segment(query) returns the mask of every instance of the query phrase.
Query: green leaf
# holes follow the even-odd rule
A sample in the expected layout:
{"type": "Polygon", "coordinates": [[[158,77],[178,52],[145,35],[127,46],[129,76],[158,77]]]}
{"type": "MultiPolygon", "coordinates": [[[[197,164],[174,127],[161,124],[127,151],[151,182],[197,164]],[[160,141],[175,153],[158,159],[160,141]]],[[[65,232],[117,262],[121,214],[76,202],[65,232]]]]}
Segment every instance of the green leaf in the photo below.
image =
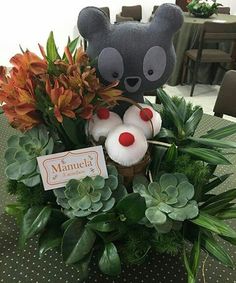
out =
{"type": "Polygon", "coordinates": [[[128,222],[131,223],[137,223],[140,219],[144,217],[146,208],[145,199],[142,197],[137,193],[131,193],[118,202],[116,209],[120,214],[124,215],[128,222]]]}
{"type": "Polygon", "coordinates": [[[197,271],[198,273],[200,259],[201,251],[201,233],[199,230],[197,239],[194,240],[194,243],[191,251],[190,264],[192,272],[195,278],[197,275],[197,271]]]}
{"type": "Polygon", "coordinates": [[[168,111],[169,114],[174,124],[178,130],[178,132],[180,135],[183,131],[183,123],[178,112],[178,110],[176,106],[168,95],[162,90],[161,89],[158,93],[158,96],[166,111],[168,111]]]}
{"type": "Polygon", "coordinates": [[[79,138],[82,134],[82,133],[78,131],[77,125],[77,121],[75,119],[69,118],[64,116],[63,119],[63,124],[62,122],[63,128],[68,138],[74,145],[79,146],[82,144],[79,138]]]}
{"type": "Polygon", "coordinates": [[[25,244],[26,240],[37,234],[42,231],[48,222],[49,218],[51,214],[52,210],[49,206],[41,207],[36,206],[31,208],[26,212],[26,213],[23,218],[20,234],[20,237],[19,241],[21,248],[25,244]]]}
{"type": "Polygon", "coordinates": [[[111,276],[115,276],[121,273],[121,265],[120,260],[116,247],[113,243],[107,243],[105,246],[103,253],[100,259],[98,264],[100,269],[103,273],[111,276]]]}
{"type": "Polygon", "coordinates": [[[190,117],[186,122],[184,126],[184,131],[186,136],[193,135],[198,125],[202,118],[203,114],[203,110],[202,108],[198,108],[190,117]]]}
{"type": "Polygon", "coordinates": [[[60,56],[57,50],[57,49],[54,38],[53,32],[51,31],[48,39],[47,42],[46,48],[47,52],[47,57],[49,60],[49,61],[53,62],[58,59],[60,59],[60,56]]]}
{"type": "Polygon", "coordinates": [[[236,142],[223,140],[211,139],[203,138],[189,137],[188,139],[195,142],[206,146],[222,148],[236,148],[236,142]]]}
{"type": "MultiPolygon", "coordinates": [[[[76,48],[78,43],[79,37],[76,37],[74,40],[70,41],[69,41],[67,45],[69,49],[71,54],[73,54],[73,52],[74,52],[76,48]]],[[[64,61],[66,60],[66,56],[64,52],[62,59],[64,61]]]]}
{"type": "Polygon", "coordinates": [[[41,259],[43,256],[48,250],[53,249],[60,246],[62,238],[60,231],[60,226],[58,227],[52,226],[45,229],[45,230],[41,235],[39,239],[39,255],[41,259]]]}
{"type": "Polygon", "coordinates": [[[14,180],[18,180],[20,177],[21,176],[19,163],[17,162],[15,162],[11,164],[6,167],[5,172],[6,175],[9,179],[14,180]]]}
{"type": "Polygon", "coordinates": [[[172,144],[170,148],[169,147],[166,153],[165,158],[166,162],[175,162],[176,159],[178,154],[177,148],[175,144],[172,144]]]}
{"type": "Polygon", "coordinates": [[[24,215],[25,207],[23,205],[16,203],[14,204],[8,204],[5,208],[5,212],[10,215],[16,218],[19,224],[22,219],[24,215]]]}
{"type": "Polygon", "coordinates": [[[188,278],[188,283],[195,283],[195,279],[191,269],[190,266],[190,264],[187,256],[185,247],[184,246],[183,252],[184,260],[184,264],[187,272],[188,278]]]}
{"type": "Polygon", "coordinates": [[[152,158],[152,160],[150,166],[150,170],[152,174],[153,180],[156,181],[158,176],[160,165],[162,161],[167,150],[167,148],[159,146],[153,146],[151,154],[152,158]]]}
{"type": "Polygon", "coordinates": [[[86,226],[94,230],[102,232],[110,232],[116,230],[117,225],[118,223],[116,219],[116,214],[114,213],[103,213],[105,214],[100,214],[96,216],[91,220],[88,222],[86,226]]]}
{"type": "Polygon", "coordinates": [[[236,232],[222,221],[223,220],[220,220],[216,217],[209,215],[203,212],[200,212],[198,217],[192,220],[189,220],[193,223],[208,230],[223,236],[234,238],[236,238],[236,232]]]}
{"type": "Polygon", "coordinates": [[[234,203],[229,203],[230,200],[224,199],[222,199],[210,204],[205,207],[201,208],[201,210],[208,214],[213,215],[214,215],[227,208],[234,205],[234,203]]]}
{"type": "Polygon", "coordinates": [[[88,277],[89,273],[89,269],[88,271],[89,266],[92,256],[92,251],[80,261],[73,265],[79,272],[79,278],[80,280],[84,280],[88,277]]]}
{"type": "Polygon", "coordinates": [[[182,97],[179,102],[178,108],[178,112],[183,123],[185,122],[187,110],[187,105],[185,99],[182,97]]]}
{"type": "Polygon", "coordinates": [[[92,231],[88,228],[84,227],[83,223],[79,220],[77,219],[71,223],[70,224],[65,231],[63,236],[62,245],[62,253],[63,259],[66,264],[72,264],[77,262],[81,260],[87,255],[89,254],[94,244],[96,237],[96,236],[93,231],[92,231]]]}
{"type": "Polygon", "coordinates": [[[230,256],[226,251],[224,247],[222,247],[220,243],[218,243],[213,237],[209,237],[203,233],[201,241],[201,245],[208,253],[219,261],[228,266],[232,268],[234,267],[234,263],[230,256]]]}
{"type": "Polygon", "coordinates": [[[203,187],[203,193],[206,193],[210,191],[215,188],[221,184],[231,176],[233,174],[226,174],[215,178],[214,180],[207,184],[203,187]]]}
{"type": "Polygon", "coordinates": [[[156,137],[156,139],[167,138],[175,139],[175,135],[174,135],[173,131],[170,130],[163,127],[162,127],[160,131],[156,137]]]}
{"type": "Polygon", "coordinates": [[[231,163],[220,153],[216,151],[211,149],[201,148],[179,148],[180,151],[191,155],[197,159],[200,160],[204,161],[210,164],[217,165],[230,165],[231,163]]]}
{"type": "Polygon", "coordinates": [[[206,134],[202,136],[201,137],[201,138],[216,139],[216,140],[224,138],[229,136],[233,134],[236,134],[236,124],[231,124],[231,125],[215,130],[213,130],[206,134]]]}
{"type": "Polygon", "coordinates": [[[159,207],[150,207],[146,210],[145,214],[147,218],[150,222],[151,223],[157,225],[161,225],[165,223],[167,219],[166,215],[157,208],[159,207]]]}
{"type": "Polygon", "coordinates": [[[219,213],[217,214],[217,218],[225,220],[226,219],[232,219],[236,218],[236,208],[230,208],[223,210],[219,213]]]}
{"type": "Polygon", "coordinates": [[[236,198],[236,189],[233,189],[229,190],[225,192],[218,194],[214,196],[213,196],[206,201],[206,202],[201,206],[205,208],[209,205],[218,201],[223,201],[224,199],[226,203],[228,203],[236,198]]]}
{"type": "Polygon", "coordinates": [[[20,168],[20,171],[21,175],[27,175],[33,173],[36,169],[37,163],[36,159],[33,159],[26,161],[23,163],[19,164],[20,168]]]}

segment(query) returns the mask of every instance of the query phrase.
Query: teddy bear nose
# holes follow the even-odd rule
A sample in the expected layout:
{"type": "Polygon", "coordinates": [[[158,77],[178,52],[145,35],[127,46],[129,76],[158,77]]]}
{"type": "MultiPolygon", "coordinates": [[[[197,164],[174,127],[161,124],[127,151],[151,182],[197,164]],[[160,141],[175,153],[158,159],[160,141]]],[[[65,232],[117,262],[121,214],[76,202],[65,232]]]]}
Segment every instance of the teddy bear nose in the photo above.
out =
{"type": "Polygon", "coordinates": [[[127,83],[130,87],[134,87],[139,81],[139,78],[135,77],[131,77],[133,78],[128,78],[126,79],[127,83]]]}

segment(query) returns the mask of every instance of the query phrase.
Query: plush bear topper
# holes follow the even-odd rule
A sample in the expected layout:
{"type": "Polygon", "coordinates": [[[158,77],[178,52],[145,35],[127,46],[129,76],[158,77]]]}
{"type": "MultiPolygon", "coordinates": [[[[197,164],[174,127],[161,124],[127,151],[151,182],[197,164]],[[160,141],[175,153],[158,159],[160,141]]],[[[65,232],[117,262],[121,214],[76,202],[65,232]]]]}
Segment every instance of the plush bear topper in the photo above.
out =
{"type": "MultiPolygon", "coordinates": [[[[80,33],[88,42],[88,46],[87,53],[91,59],[96,59],[98,72],[102,82],[106,84],[114,81],[119,80],[118,88],[124,91],[124,96],[128,97],[140,103],[144,102],[143,93],[146,91],[155,89],[163,85],[168,79],[172,72],[175,62],[175,53],[172,41],[173,36],[183,23],[183,17],[181,9],[177,6],[172,4],[164,4],[159,7],[150,23],[128,22],[124,22],[116,24],[111,24],[106,14],[100,9],[93,7],[84,8],[80,13],[78,19],[78,28],[80,33]]],[[[122,116],[127,107],[131,106],[121,102],[116,111],[122,116]]]]}

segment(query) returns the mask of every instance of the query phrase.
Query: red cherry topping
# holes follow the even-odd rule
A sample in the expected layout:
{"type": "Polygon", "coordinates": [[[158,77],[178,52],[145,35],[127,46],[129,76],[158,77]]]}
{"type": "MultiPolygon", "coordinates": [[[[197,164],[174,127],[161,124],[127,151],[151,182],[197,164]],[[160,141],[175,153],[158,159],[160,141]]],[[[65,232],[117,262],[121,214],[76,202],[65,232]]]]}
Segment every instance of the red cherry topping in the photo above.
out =
{"type": "Polygon", "coordinates": [[[148,121],[152,119],[153,117],[153,112],[148,108],[142,108],[144,109],[140,110],[140,116],[143,121],[148,121]]]}
{"type": "Polygon", "coordinates": [[[120,134],[119,139],[119,143],[122,145],[127,147],[131,145],[135,142],[135,138],[134,135],[128,132],[124,132],[120,134]]]}
{"type": "Polygon", "coordinates": [[[110,113],[108,109],[106,108],[100,108],[99,110],[98,108],[97,115],[97,116],[101,119],[105,120],[109,118],[110,117],[110,113]]]}

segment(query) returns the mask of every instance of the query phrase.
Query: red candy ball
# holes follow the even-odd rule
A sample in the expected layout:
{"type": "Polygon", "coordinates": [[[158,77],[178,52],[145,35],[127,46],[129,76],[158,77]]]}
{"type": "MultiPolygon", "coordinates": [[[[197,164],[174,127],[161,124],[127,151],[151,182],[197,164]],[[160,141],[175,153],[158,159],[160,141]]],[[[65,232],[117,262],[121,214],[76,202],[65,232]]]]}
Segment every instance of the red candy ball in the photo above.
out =
{"type": "Polygon", "coordinates": [[[140,116],[143,121],[150,121],[153,117],[153,112],[148,108],[143,108],[140,112],[140,116]]]}
{"type": "Polygon", "coordinates": [[[131,145],[135,142],[135,138],[133,134],[132,136],[132,134],[128,132],[123,132],[125,133],[120,134],[119,139],[119,143],[122,145],[127,147],[131,145]]]}
{"type": "Polygon", "coordinates": [[[98,108],[97,115],[99,118],[99,119],[104,120],[108,119],[110,117],[110,113],[108,109],[106,108],[100,108],[99,110],[98,108]]]}

